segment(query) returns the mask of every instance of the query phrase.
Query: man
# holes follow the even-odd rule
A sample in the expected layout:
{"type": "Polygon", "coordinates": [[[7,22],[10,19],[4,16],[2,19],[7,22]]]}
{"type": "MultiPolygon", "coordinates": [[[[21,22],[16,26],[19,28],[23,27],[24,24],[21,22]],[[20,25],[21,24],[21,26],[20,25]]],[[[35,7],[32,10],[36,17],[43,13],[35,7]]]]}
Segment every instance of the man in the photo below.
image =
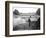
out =
{"type": "Polygon", "coordinates": [[[28,20],[29,24],[29,28],[30,27],[31,19],[30,21],[31,15],[28,20]]]}

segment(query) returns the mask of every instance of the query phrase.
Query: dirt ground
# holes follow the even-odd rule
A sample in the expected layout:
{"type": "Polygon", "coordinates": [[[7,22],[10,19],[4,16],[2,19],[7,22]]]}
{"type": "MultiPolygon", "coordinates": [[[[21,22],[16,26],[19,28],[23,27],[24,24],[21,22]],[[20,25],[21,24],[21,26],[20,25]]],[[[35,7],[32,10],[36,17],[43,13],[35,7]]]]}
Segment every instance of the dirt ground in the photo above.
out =
{"type": "Polygon", "coordinates": [[[36,26],[37,26],[36,23],[37,22],[31,22],[29,27],[29,22],[25,22],[27,23],[16,25],[17,26],[13,27],[13,30],[38,30],[36,26]]]}

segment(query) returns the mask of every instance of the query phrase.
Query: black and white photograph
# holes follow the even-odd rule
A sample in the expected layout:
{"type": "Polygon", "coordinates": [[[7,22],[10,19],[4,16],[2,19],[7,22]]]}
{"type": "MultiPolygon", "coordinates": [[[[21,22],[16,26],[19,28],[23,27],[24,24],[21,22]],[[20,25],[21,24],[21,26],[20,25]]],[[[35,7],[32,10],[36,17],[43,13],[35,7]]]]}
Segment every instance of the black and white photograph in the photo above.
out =
{"type": "Polygon", "coordinates": [[[40,30],[40,8],[30,7],[19,7],[21,8],[18,7],[14,9],[16,10],[13,11],[13,31],[20,30],[40,30]]]}
{"type": "Polygon", "coordinates": [[[7,24],[6,29],[7,33],[6,34],[8,35],[19,36],[23,35],[21,36],[26,35],[40,35],[44,34],[44,22],[45,24],[44,20],[45,22],[44,17],[45,19],[44,14],[45,13],[44,10],[45,10],[44,7],[45,6],[44,3],[37,3],[25,2],[6,2],[7,4],[6,8],[7,10],[6,9],[7,14],[6,12],[7,16],[6,14],[7,18],[6,16],[7,21],[5,22],[7,23],[6,26],[7,24]]]}

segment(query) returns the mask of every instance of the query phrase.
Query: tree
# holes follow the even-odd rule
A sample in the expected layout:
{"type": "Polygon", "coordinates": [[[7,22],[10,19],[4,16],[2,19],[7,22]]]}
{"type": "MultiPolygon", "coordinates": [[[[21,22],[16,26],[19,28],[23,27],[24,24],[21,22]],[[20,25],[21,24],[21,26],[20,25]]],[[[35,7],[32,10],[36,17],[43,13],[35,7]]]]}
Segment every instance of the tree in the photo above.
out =
{"type": "Polygon", "coordinates": [[[36,13],[38,15],[40,15],[40,8],[39,8],[36,13]]]}
{"type": "Polygon", "coordinates": [[[12,14],[19,15],[19,11],[15,9],[16,10],[12,12],[14,13],[12,14]]]}

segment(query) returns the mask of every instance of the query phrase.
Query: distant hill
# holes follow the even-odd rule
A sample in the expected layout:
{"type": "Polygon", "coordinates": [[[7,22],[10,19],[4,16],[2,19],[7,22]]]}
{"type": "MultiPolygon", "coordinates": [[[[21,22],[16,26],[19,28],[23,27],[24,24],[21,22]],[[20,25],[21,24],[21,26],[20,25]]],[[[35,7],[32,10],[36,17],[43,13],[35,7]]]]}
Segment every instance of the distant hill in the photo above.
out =
{"type": "Polygon", "coordinates": [[[20,13],[20,15],[27,16],[31,16],[37,14],[35,13],[20,13]]]}

